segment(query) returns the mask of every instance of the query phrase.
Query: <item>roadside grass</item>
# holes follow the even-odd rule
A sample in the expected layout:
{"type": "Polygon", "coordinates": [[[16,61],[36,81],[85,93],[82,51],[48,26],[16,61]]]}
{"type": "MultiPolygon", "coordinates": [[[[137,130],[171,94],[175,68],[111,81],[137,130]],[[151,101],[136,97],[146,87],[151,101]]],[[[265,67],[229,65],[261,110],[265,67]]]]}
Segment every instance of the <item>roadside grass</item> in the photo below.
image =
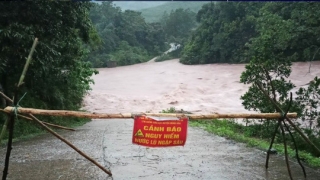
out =
{"type": "MultiPolygon", "coordinates": [[[[189,124],[194,127],[200,127],[211,133],[234,140],[238,142],[244,143],[251,147],[255,147],[262,150],[267,151],[269,147],[270,141],[269,139],[266,139],[255,137],[244,131],[245,126],[238,124],[231,120],[198,120],[194,121],[190,121],[189,124]]],[[[301,160],[310,166],[316,168],[320,168],[320,157],[316,157],[305,151],[299,151],[299,155],[301,160]]],[[[276,150],[279,154],[284,155],[284,149],[283,144],[278,143],[274,143],[272,148],[276,150]]],[[[288,148],[288,154],[290,157],[295,159],[295,150],[289,147],[288,148]]]]}

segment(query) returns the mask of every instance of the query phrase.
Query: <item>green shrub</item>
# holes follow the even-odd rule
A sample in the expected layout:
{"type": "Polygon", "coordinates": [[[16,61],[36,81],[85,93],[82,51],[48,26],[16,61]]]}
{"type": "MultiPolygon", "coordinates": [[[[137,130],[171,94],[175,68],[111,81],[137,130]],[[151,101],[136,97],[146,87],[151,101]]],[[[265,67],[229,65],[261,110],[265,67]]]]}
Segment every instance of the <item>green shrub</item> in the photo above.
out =
{"type": "Polygon", "coordinates": [[[176,113],[176,109],[173,107],[171,107],[165,110],[163,110],[159,113],[176,113]]]}

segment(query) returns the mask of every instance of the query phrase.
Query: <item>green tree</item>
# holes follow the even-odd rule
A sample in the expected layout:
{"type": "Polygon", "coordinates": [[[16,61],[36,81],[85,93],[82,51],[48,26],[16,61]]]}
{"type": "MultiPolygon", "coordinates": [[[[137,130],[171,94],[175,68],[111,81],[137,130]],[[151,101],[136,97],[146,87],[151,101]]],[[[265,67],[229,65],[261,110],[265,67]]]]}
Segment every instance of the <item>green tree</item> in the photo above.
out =
{"type": "MultiPolygon", "coordinates": [[[[316,10],[320,8],[319,3],[310,2],[288,3],[279,2],[265,3],[243,2],[219,2],[217,3],[211,3],[204,5],[198,13],[196,18],[200,25],[187,43],[182,54],[181,62],[185,64],[198,64],[224,62],[231,63],[248,62],[249,60],[247,53],[248,49],[247,43],[249,43],[250,39],[259,36],[256,26],[258,24],[257,19],[264,17],[267,22],[269,17],[264,16],[263,12],[267,12],[278,16],[285,21],[290,20],[294,25],[289,29],[291,38],[282,50],[285,56],[291,57],[293,55],[297,56],[295,60],[303,61],[316,59],[320,58],[320,48],[319,27],[320,21],[318,17],[320,16],[319,11],[316,10]]],[[[279,24],[279,27],[271,26],[275,31],[283,25],[279,24]]]]}
{"type": "Polygon", "coordinates": [[[287,46],[291,38],[288,29],[292,29],[293,22],[289,20],[285,21],[278,15],[263,10],[260,12],[264,15],[257,19],[257,31],[260,35],[252,39],[248,45],[249,48],[248,55],[251,60],[249,64],[246,67],[246,71],[241,74],[241,82],[247,84],[253,84],[245,95],[241,97],[244,107],[249,110],[257,110],[263,113],[276,111],[272,104],[270,104],[268,99],[264,98],[263,94],[255,84],[256,83],[260,83],[270,95],[275,100],[282,104],[287,100],[288,92],[295,86],[290,82],[288,82],[284,79],[290,76],[291,70],[291,62],[294,57],[293,55],[291,59],[284,55],[283,51],[287,46]]]}
{"type": "Polygon", "coordinates": [[[117,47],[120,40],[120,39],[116,34],[116,29],[114,25],[114,21],[116,16],[120,13],[121,13],[121,9],[119,7],[115,7],[110,0],[109,2],[104,2],[100,4],[93,3],[93,4],[90,10],[90,18],[96,29],[100,38],[100,42],[97,43],[98,47],[92,51],[90,52],[90,56],[88,56],[88,60],[92,63],[93,67],[102,67],[106,66],[107,62],[110,58],[109,58],[108,54],[114,51],[117,47]]]}
{"type": "Polygon", "coordinates": [[[146,32],[147,25],[141,15],[141,12],[134,11],[130,10],[126,10],[122,13],[119,13],[116,17],[114,23],[114,24],[116,28],[116,33],[119,38],[123,40],[125,40],[132,46],[137,46],[139,45],[139,41],[143,41],[143,34],[144,36],[146,32]]]}
{"type": "MultiPolygon", "coordinates": [[[[251,39],[247,46],[249,49],[247,53],[250,59],[250,63],[245,68],[247,69],[241,74],[240,82],[247,84],[251,84],[248,91],[241,97],[245,109],[257,111],[264,113],[278,112],[274,106],[260,89],[261,88],[275,101],[279,103],[280,107],[285,110],[289,103],[288,94],[296,86],[286,78],[290,77],[291,69],[291,62],[298,59],[298,53],[287,53],[287,50],[291,48],[292,36],[296,33],[295,28],[295,20],[281,16],[270,11],[270,7],[278,7],[271,3],[267,3],[260,11],[260,15],[256,20],[256,29],[259,34],[257,37],[251,39]]],[[[320,94],[319,88],[320,80],[316,77],[310,84],[309,88],[301,88],[296,92],[297,96],[293,101],[290,111],[298,113],[299,120],[312,122],[315,128],[320,118],[317,109],[320,104],[319,98],[320,94]]],[[[319,139],[319,130],[300,126],[305,132],[316,146],[320,146],[319,139]]],[[[299,149],[313,153],[313,155],[320,156],[302,140],[296,132],[293,132],[299,149]]],[[[262,122],[261,126],[269,128],[276,128],[275,124],[268,120],[262,122]]],[[[268,131],[262,136],[270,138],[272,134],[268,131]]],[[[299,121],[294,121],[299,126],[299,121]]],[[[288,144],[292,146],[293,144],[288,144]]]]}
{"type": "Polygon", "coordinates": [[[162,18],[161,21],[167,38],[169,42],[173,42],[177,43],[182,44],[184,43],[185,39],[187,39],[190,34],[192,30],[192,29],[196,27],[196,23],[195,19],[196,15],[194,12],[189,9],[185,9],[179,8],[180,9],[172,10],[170,14],[166,12],[164,13],[162,18]]]}
{"type": "MultiPolygon", "coordinates": [[[[0,10],[0,46],[0,74],[1,84],[4,88],[5,93],[9,96],[11,96],[22,70],[27,56],[35,36],[39,38],[39,43],[33,56],[33,59],[25,79],[25,85],[22,91],[28,93],[21,105],[29,107],[52,109],[67,109],[76,110],[81,107],[82,99],[92,83],[91,75],[96,72],[92,69],[89,63],[85,62],[85,58],[89,51],[88,47],[93,43],[91,40],[96,34],[88,15],[91,4],[86,2],[77,2],[79,3],[66,2],[62,3],[53,1],[37,0],[38,1],[16,3],[12,2],[1,3],[0,10]]],[[[23,121],[18,121],[16,130],[21,134],[28,133],[32,130],[27,128],[28,124],[23,121]]],[[[49,118],[46,120],[59,121],[59,118],[49,118]]]]}
{"type": "Polygon", "coordinates": [[[198,64],[226,62],[229,63],[244,62],[246,61],[246,57],[244,53],[247,49],[245,45],[251,38],[256,36],[257,34],[255,30],[255,17],[258,13],[260,8],[264,3],[244,2],[221,2],[217,3],[209,3],[203,6],[196,16],[197,20],[200,24],[187,43],[182,53],[181,62],[185,64],[198,64]]]}
{"type": "Polygon", "coordinates": [[[165,33],[163,28],[160,23],[149,23],[148,26],[147,33],[143,42],[144,48],[152,55],[158,55],[162,53],[167,50],[167,46],[165,42],[165,33]]]}
{"type": "Polygon", "coordinates": [[[104,3],[94,5],[90,12],[90,16],[97,30],[102,42],[100,48],[94,51],[92,51],[88,60],[93,63],[94,67],[106,67],[108,61],[117,61],[117,65],[127,65],[144,62],[164,51],[166,50],[164,34],[163,28],[157,23],[150,24],[146,23],[140,12],[130,10],[122,11],[111,2],[102,2],[104,3]]]}
{"type": "Polygon", "coordinates": [[[291,35],[290,45],[283,52],[289,56],[295,53],[297,54],[297,60],[304,61],[320,58],[319,50],[320,44],[319,32],[320,30],[319,23],[320,25],[320,18],[319,20],[320,12],[316,9],[320,9],[320,3],[310,2],[284,3],[276,2],[278,3],[266,3],[265,9],[271,13],[276,14],[280,16],[285,20],[291,20],[294,24],[294,29],[290,30],[293,31],[291,35]]]}
{"type": "MultiPolygon", "coordinates": [[[[302,126],[299,122],[298,124],[304,131],[305,134],[307,134],[309,139],[318,147],[320,147],[320,116],[318,108],[320,107],[320,79],[316,76],[313,81],[312,80],[307,88],[301,88],[296,92],[297,96],[295,99],[297,104],[299,108],[302,112],[300,116],[300,121],[301,119],[303,124],[302,126]]],[[[311,152],[313,155],[320,156],[319,152],[318,154],[314,149],[309,148],[308,144],[302,141],[298,141],[298,148],[304,150],[311,152]]]]}

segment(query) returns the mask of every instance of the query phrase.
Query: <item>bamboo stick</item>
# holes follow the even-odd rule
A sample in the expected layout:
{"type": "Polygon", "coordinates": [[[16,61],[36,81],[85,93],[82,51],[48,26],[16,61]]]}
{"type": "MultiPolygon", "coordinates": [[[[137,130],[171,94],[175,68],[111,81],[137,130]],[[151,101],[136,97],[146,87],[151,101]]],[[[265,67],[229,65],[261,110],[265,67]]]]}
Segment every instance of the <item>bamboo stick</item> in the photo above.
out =
{"type": "MultiPolygon", "coordinates": [[[[8,139],[7,150],[5,160],[5,165],[4,167],[2,179],[5,180],[6,180],[8,172],[9,164],[9,160],[12,148],[12,143],[15,120],[14,118],[15,118],[13,114],[12,115],[11,113],[10,118],[7,119],[8,123],[9,131],[9,135],[8,139]]],[[[20,87],[23,83],[23,81],[25,77],[27,71],[32,58],[32,56],[38,41],[38,38],[35,38],[32,47],[30,51],[26,62],[22,73],[20,77],[19,81],[16,87],[13,98],[13,105],[16,106],[18,105],[17,94],[18,96],[18,91],[20,87]]],[[[5,126],[4,127],[2,130],[2,132],[6,131],[5,126]]],[[[6,121],[5,124],[7,123],[6,121]]]]}
{"type": "MultiPolygon", "coordinates": [[[[46,122],[42,121],[41,120],[42,123],[48,126],[54,127],[57,128],[66,130],[75,131],[75,129],[62,126],[46,122]]],[[[30,121],[33,121],[33,119],[26,116],[20,115],[18,113],[18,117],[20,117],[30,121]]]]}
{"type": "MultiPolygon", "coordinates": [[[[294,124],[289,118],[287,114],[287,118],[286,116],[285,118],[294,129],[302,136],[305,141],[311,145],[314,149],[315,151],[316,149],[317,153],[320,153],[320,149],[314,144],[310,141],[308,137],[303,133],[301,129],[294,124]]],[[[258,87],[264,94],[275,107],[277,110],[278,111],[282,112],[282,110],[278,104],[271,98],[270,97],[268,94],[263,88],[261,84],[262,83],[256,83],[256,84],[258,87]]]]}
{"type": "Polygon", "coordinates": [[[32,46],[31,51],[30,51],[26,62],[22,73],[19,80],[17,87],[18,87],[22,84],[24,79],[30,63],[32,58],[32,56],[35,50],[35,48],[38,42],[38,38],[35,38],[34,42],[32,46]]]}
{"type": "Polygon", "coordinates": [[[53,135],[65,143],[70,147],[73,149],[88,160],[90,161],[97,166],[106,173],[110,176],[112,176],[112,173],[108,170],[106,169],[101,165],[93,159],[80,150],[67,140],[65,139],[61,136],[55,132],[45,125],[39,120],[34,116],[31,114],[29,114],[30,117],[40,125],[53,135]]]}
{"type": "MultiPolygon", "coordinates": [[[[0,144],[2,144],[2,141],[5,134],[6,133],[9,122],[9,118],[11,117],[8,116],[5,121],[2,128],[0,135],[0,144]]],[[[13,104],[13,101],[3,93],[1,92],[0,91],[0,96],[1,96],[8,101],[13,104]]],[[[3,113],[4,111],[5,113],[5,111],[1,109],[3,113]]]]}
{"type": "MultiPolygon", "coordinates": [[[[42,115],[53,116],[76,117],[86,118],[99,119],[122,118],[132,118],[137,115],[153,116],[162,117],[179,117],[186,116],[190,118],[188,119],[208,119],[231,118],[243,118],[258,119],[262,118],[269,119],[273,119],[280,118],[282,114],[278,113],[272,113],[250,114],[217,114],[181,114],[159,113],[142,113],[138,114],[130,113],[106,114],[92,113],[75,111],[61,110],[48,110],[28,108],[21,108],[23,107],[17,109],[18,113],[25,114],[42,115]]],[[[14,110],[14,107],[9,106],[4,109],[5,112],[10,113],[14,110]]],[[[287,117],[291,118],[295,118],[297,117],[297,113],[289,113],[288,112],[287,117]]]]}
{"type": "Polygon", "coordinates": [[[5,134],[8,124],[9,120],[8,121],[9,115],[5,121],[4,126],[3,124],[2,130],[0,136],[0,146],[2,144],[2,140],[5,134]]]}
{"type": "Polygon", "coordinates": [[[11,103],[13,103],[13,100],[12,100],[8,97],[2,92],[0,92],[0,96],[4,97],[3,98],[11,103]]]}

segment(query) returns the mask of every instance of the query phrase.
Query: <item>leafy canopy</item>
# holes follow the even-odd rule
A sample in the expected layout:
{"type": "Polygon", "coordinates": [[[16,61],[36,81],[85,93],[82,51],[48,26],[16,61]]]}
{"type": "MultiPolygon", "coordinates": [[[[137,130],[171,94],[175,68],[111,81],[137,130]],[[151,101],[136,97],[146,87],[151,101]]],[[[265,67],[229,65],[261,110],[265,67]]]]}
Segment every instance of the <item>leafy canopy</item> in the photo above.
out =
{"type": "Polygon", "coordinates": [[[88,60],[93,63],[94,67],[106,67],[109,61],[116,61],[118,65],[129,65],[144,62],[151,59],[151,57],[155,56],[166,50],[165,37],[163,27],[158,23],[146,23],[140,12],[129,10],[123,11],[118,7],[117,7],[111,2],[103,2],[100,4],[94,4],[90,12],[90,17],[96,28],[101,40],[101,46],[96,50],[90,53],[88,60]]]}
{"type": "MultiPolygon", "coordinates": [[[[89,11],[91,4],[87,2],[76,2],[78,3],[66,2],[63,3],[55,1],[38,0],[27,2],[9,2],[1,3],[0,10],[0,83],[3,87],[5,92],[8,96],[12,96],[15,84],[18,80],[21,73],[33,41],[36,36],[40,40],[36,48],[33,58],[25,79],[25,85],[21,92],[27,92],[26,97],[22,100],[21,105],[27,107],[51,109],[71,109],[76,110],[80,108],[83,96],[90,88],[90,84],[94,82],[91,78],[92,74],[97,73],[85,59],[97,35],[89,17],[89,11]]],[[[35,131],[27,128],[28,124],[23,121],[18,121],[17,130],[20,134],[27,133],[35,131]]],[[[57,121],[60,118],[49,118],[46,120],[57,121]]]]}

